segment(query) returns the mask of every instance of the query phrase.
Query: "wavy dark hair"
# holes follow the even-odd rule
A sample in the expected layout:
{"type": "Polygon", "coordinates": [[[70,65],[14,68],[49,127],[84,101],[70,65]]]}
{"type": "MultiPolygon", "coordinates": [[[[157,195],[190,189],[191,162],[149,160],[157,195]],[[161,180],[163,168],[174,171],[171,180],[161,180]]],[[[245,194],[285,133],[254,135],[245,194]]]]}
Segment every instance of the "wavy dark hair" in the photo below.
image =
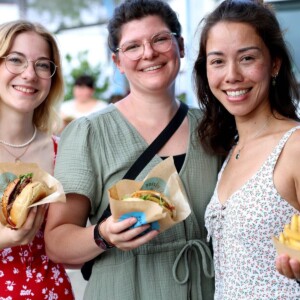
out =
{"type": "Polygon", "coordinates": [[[163,20],[170,30],[172,32],[176,33],[176,38],[179,38],[181,35],[181,25],[175,12],[167,3],[159,0],[127,0],[115,8],[113,16],[110,20],[108,24],[108,30],[109,34],[108,39],[108,44],[111,51],[115,53],[117,52],[116,49],[118,48],[121,37],[121,30],[123,25],[133,20],[138,20],[151,15],[158,16],[163,20]]]}
{"type": "Polygon", "coordinates": [[[292,59],[284,39],[279,23],[271,6],[258,0],[225,0],[211,13],[209,14],[199,23],[199,29],[202,24],[202,29],[198,56],[195,62],[193,71],[194,83],[199,105],[203,112],[204,117],[198,127],[198,133],[200,140],[208,152],[226,155],[234,144],[237,131],[234,116],[230,114],[212,93],[209,87],[207,76],[206,61],[206,46],[209,33],[212,27],[221,21],[246,23],[253,27],[265,44],[269,51],[272,60],[279,57],[282,61],[280,70],[276,80],[276,86],[270,84],[269,91],[270,104],[272,112],[275,111],[284,116],[299,121],[297,114],[297,107],[299,100],[299,92],[296,78],[292,70],[292,59]]]}

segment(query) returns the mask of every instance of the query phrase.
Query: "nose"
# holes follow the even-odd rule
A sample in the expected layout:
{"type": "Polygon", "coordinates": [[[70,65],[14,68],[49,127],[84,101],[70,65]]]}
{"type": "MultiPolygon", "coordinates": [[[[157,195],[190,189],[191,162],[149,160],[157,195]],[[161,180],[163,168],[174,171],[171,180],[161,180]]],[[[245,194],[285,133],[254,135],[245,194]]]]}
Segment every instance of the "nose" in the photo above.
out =
{"type": "Polygon", "coordinates": [[[27,66],[21,74],[22,78],[26,79],[30,79],[34,78],[33,79],[37,78],[37,75],[35,71],[34,63],[29,61],[27,66]]]}
{"type": "Polygon", "coordinates": [[[232,83],[243,80],[242,79],[242,75],[240,71],[240,68],[238,64],[234,62],[232,62],[228,64],[226,72],[226,82],[232,83]]]}
{"type": "Polygon", "coordinates": [[[153,48],[150,42],[148,41],[147,40],[144,44],[144,49],[143,58],[146,59],[152,58],[153,56],[157,55],[157,53],[153,48]]]}

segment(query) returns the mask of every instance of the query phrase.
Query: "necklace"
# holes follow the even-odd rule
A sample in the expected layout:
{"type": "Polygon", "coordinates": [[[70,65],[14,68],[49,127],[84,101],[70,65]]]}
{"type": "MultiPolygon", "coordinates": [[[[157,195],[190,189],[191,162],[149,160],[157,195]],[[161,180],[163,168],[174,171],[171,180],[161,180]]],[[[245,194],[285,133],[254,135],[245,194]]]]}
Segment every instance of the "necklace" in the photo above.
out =
{"type": "MultiPolygon", "coordinates": [[[[253,137],[252,140],[253,140],[261,134],[268,126],[270,122],[271,118],[271,116],[269,116],[264,124],[256,133],[253,137]]],[[[245,144],[239,148],[235,157],[236,161],[237,160],[240,158],[240,154],[241,152],[244,148],[246,144],[245,144]]],[[[238,141],[236,144],[237,147],[238,143],[238,141]]]]}
{"type": "Polygon", "coordinates": [[[15,158],[15,163],[22,161],[19,159],[24,156],[28,149],[30,145],[31,144],[28,144],[24,151],[19,155],[17,156],[11,152],[3,145],[2,144],[3,149],[7,152],[13,157],[15,158]]]}
{"type": "Polygon", "coordinates": [[[35,125],[34,126],[34,131],[33,136],[29,139],[31,140],[29,140],[23,144],[13,144],[6,142],[2,140],[0,140],[0,143],[6,146],[14,148],[23,148],[31,144],[32,142],[35,138],[37,133],[37,129],[35,125]]]}

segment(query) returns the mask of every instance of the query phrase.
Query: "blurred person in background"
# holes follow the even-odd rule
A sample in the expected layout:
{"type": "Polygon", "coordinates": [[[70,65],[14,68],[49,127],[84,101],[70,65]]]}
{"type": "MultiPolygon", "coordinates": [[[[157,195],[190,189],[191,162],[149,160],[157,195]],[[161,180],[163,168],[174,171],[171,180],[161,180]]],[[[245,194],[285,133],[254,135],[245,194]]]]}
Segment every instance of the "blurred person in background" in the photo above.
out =
{"type": "Polygon", "coordinates": [[[196,128],[201,115],[199,108],[189,108],[186,116],[178,129],[145,167],[135,180],[143,180],[150,170],[168,156],[172,156],[188,197],[192,212],[187,219],[159,235],[157,230],[149,230],[150,224],[135,228],[129,228],[137,222],[136,218],[131,218],[118,222],[110,216],[102,220],[101,216],[107,207],[109,201],[107,192],[110,187],[120,180],[136,160],[164,129],[179,109],[180,102],[175,95],[175,82],[180,69],[181,60],[184,56],[184,41],[181,35],[181,27],[176,14],[166,2],[158,0],[128,0],[116,8],[108,26],[109,34],[109,43],[114,63],[129,81],[130,92],[127,96],[101,111],[74,121],[63,132],[58,153],[55,175],[62,183],[67,196],[67,205],[51,204],[46,231],[47,254],[56,261],[72,264],[81,264],[97,256],[85,293],[85,299],[145,300],[155,299],[159,300],[172,299],[213,300],[214,285],[211,254],[209,246],[205,241],[204,212],[213,191],[220,162],[216,156],[206,155],[197,139],[196,128]],[[93,225],[85,227],[88,217],[93,225]]]}
{"type": "MultiPolygon", "coordinates": [[[[195,83],[199,104],[204,109],[204,117],[199,126],[198,132],[204,147],[212,153],[227,156],[219,175],[217,186],[205,214],[205,222],[208,232],[208,239],[212,238],[214,255],[216,289],[215,300],[266,299],[300,300],[300,287],[298,283],[281,275],[276,269],[277,253],[271,237],[279,236],[294,214],[300,214],[300,124],[296,112],[299,100],[296,78],[292,70],[292,60],[274,12],[270,5],[258,0],[225,0],[204,19],[201,34],[199,53],[194,66],[195,83]]],[[[291,268],[300,263],[296,261],[285,259],[285,268],[291,268]]]]}
{"type": "MultiPolygon", "coordinates": [[[[58,116],[54,109],[63,96],[63,81],[60,56],[56,41],[49,31],[41,25],[23,21],[14,21],[0,25],[0,163],[13,162],[37,163],[43,170],[53,175],[57,144],[57,139],[52,134],[53,130],[53,124],[57,124],[54,118],[58,116]]],[[[63,265],[52,262],[45,253],[44,237],[45,217],[47,213],[47,205],[42,205],[31,209],[27,220],[21,228],[17,230],[12,229],[0,224],[0,299],[74,299],[70,282],[63,265]]]]}
{"type": "Polygon", "coordinates": [[[93,112],[95,112],[107,106],[107,102],[100,100],[94,98],[95,86],[94,78],[89,75],[81,75],[75,79],[73,89],[73,93],[74,99],[64,101],[61,105],[60,110],[61,114],[61,118],[63,122],[61,131],[72,121],[80,117],[85,116],[93,112]]]}

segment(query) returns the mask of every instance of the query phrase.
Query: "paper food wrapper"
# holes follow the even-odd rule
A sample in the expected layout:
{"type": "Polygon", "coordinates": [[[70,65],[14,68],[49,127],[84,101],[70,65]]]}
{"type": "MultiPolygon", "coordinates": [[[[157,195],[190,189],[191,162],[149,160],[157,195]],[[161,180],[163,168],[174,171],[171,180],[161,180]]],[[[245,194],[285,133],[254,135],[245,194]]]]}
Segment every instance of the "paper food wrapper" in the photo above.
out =
{"type": "Polygon", "coordinates": [[[285,254],[289,255],[290,258],[292,258],[296,259],[300,261],[300,251],[283,244],[279,242],[279,240],[275,237],[272,238],[275,247],[277,251],[278,254],[285,254]]]}
{"type": "Polygon", "coordinates": [[[125,179],[118,182],[108,190],[110,205],[112,215],[115,220],[122,220],[132,216],[136,217],[138,221],[133,227],[140,226],[144,224],[151,224],[151,229],[156,229],[162,232],[187,218],[191,212],[187,197],[183,185],[177,172],[172,157],[170,157],[154,167],[149,173],[143,181],[126,180],[125,179]],[[121,201],[126,197],[127,197],[137,190],[154,190],[165,194],[175,207],[176,211],[176,216],[171,218],[170,214],[166,213],[160,205],[154,202],[141,200],[142,201],[121,201]]]}
{"type": "Polygon", "coordinates": [[[31,207],[54,202],[66,202],[66,197],[62,186],[59,181],[49,174],[40,168],[37,164],[31,163],[24,163],[21,162],[17,163],[0,163],[0,199],[2,199],[3,193],[9,182],[13,181],[15,179],[20,175],[28,173],[33,173],[32,181],[40,181],[47,185],[49,189],[50,193],[48,196],[30,206],[31,207]]]}

